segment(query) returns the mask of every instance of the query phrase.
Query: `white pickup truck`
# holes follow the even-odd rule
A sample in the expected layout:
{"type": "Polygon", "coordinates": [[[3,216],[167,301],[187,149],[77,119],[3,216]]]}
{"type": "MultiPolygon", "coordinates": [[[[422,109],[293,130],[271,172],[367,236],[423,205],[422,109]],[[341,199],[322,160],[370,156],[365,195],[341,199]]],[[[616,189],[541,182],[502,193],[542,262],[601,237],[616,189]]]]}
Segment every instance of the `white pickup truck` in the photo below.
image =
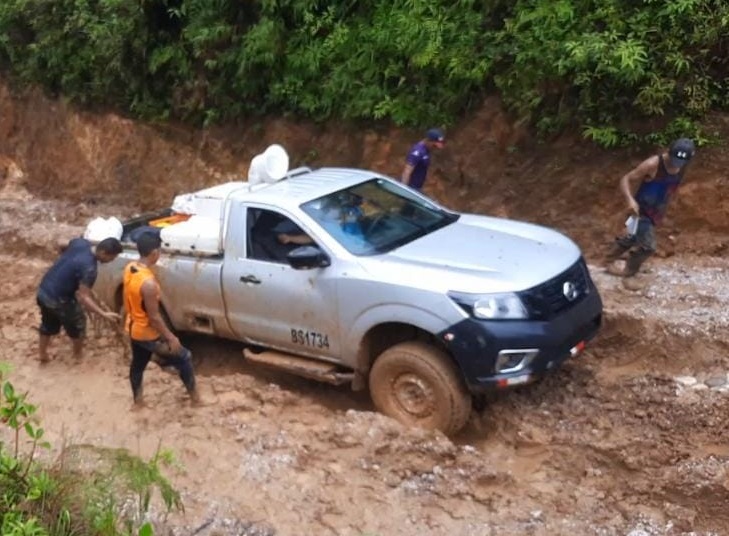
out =
{"type": "Polygon", "coordinates": [[[540,226],[503,219],[454,212],[391,179],[373,171],[337,168],[299,168],[276,180],[227,183],[180,199],[195,216],[183,216],[167,209],[124,222],[122,241],[126,248],[116,261],[101,267],[95,290],[111,307],[121,308],[122,267],[137,256],[132,237],[143,230],[161,233],[165,252],[156,269],[161,285],[164,312],[174,330],[209,334],[245,342],[247,359],[334,384],[350,383],[355,390],[368,387],[377,410],[409,424],[438,429],[449,434],[459,431],[469,418],[474,393],[526,384],[580,352],[601,327],[602,302],[578,247],[564,235],[540,226]]]}

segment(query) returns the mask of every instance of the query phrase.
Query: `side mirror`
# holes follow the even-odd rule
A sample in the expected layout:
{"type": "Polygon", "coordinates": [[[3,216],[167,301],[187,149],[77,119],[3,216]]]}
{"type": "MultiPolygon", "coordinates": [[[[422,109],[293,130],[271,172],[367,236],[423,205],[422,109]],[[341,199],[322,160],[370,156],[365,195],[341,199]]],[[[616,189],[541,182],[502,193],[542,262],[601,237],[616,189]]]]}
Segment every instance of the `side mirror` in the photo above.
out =
{"type": "Polygon", "coordinates": [[[298,270],[302,270],[326,267],[331,264],[329,257],[319,247],[308,245],[295,248],[287,254],[287,260],[291,267],[298,270]]]}

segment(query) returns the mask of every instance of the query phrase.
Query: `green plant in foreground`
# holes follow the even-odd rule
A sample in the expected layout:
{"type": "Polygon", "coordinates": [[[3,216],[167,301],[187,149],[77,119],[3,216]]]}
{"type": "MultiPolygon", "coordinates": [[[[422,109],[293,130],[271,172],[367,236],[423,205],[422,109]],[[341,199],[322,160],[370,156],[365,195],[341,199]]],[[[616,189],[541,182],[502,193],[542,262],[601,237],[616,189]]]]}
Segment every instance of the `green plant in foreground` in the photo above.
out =
{"type": "Polygon", "coordinates": [[[149,513],[154,491],[159,491],[166,513],[184,509],[180,495],[162,473],[162,469],[174,465],[172,452],[159,448],[149,461],[145,461],[121,449],[108,449],[86,446],[65,446],[58,464],[43,464],[37,459],[39,448],[49,449],[50,445],[44,440],[44,430],[39,425],[36,417],[37,407],[27,401],[27,393],[19,393],[11,382],[6,380],[9,370],[8,366],[0,363],[0,535],[5,536],[64,536],[79,535],[110,536],[154,536],[153,526],[145,520],[149,513]],[[3,438],[10,436],[9,446],[3,438]],[[24,445],[28,443],[29,447],[25,453],[24,445]]]}

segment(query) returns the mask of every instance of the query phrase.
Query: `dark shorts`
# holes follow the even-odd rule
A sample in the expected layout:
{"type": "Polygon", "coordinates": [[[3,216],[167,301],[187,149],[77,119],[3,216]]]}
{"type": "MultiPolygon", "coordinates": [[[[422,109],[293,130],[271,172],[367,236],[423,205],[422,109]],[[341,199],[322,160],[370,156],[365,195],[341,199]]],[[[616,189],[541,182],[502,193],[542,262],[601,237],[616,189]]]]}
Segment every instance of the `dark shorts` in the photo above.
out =
{"type": "Polygon", "coordinates": [[[191,351],[183,346],[180,353],[176,354],[171,351],[167,342],[160,338],[160,339],[145,341],[131,339],[132,348],[136,347],[153,355],[151,360],[159,362],[169,358],[179,358],[185,360],[190,360],[192,355],[191,351]]]}
{"type": "Polygon", "coordinates": [[[62,327],[68,336],[73,339],[77,339],[84,336],[86,328],[86,316],[84,311],[80,304],[75,300],[67,302],[61,302],[53,303],[45,302],[38,297],[37,302],[41,312],[41,323],[39,330],[42,335],[50,336],[57,335],[62,327]]]}
{"type": "Polygon", "coordinates": [[[149,341],[131,340],[132,358],[130,369],[130,379],[133,395],[136,401],[140,394],[144,371],[151,359],[163,368],[172,367],[176,369],[182,381],[189,392],[193,392],[195,388],[195,380],[190,350],[183,347],[179,353],[171,352],[168,344],[160,339],[149,341]]]}

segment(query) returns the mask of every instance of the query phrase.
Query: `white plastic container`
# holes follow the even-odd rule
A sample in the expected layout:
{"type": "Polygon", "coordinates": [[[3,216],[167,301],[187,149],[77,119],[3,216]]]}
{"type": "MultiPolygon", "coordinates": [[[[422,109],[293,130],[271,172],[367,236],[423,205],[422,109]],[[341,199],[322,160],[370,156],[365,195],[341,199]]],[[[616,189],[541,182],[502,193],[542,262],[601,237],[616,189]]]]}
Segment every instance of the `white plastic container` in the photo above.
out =
{"type": "Polygon", "coordinates": [[[112,238],[121,239],[123,232],[123,227],[121,221],[115,217],[105,218],[97,217],[88,224],[84,232],[83,237],[92,242],[99,242],[107,238],[114,237],[112,238]]]}
{"type": "Polygon", "coordinates": [[[634,215],[630,215],[627,219],[625,223],[626,229],[628,236],[634,236],[637,232],[639,220],[638,216],[634,215]]]}
{"type": "Polygon", "coordinates": [[[196,215],[185,221],[163,228],[160,235],[163,243],[163,249],[178,252],[195,255],[216,255],[222,252],[221,233],[221,219],[196,215]]]}

